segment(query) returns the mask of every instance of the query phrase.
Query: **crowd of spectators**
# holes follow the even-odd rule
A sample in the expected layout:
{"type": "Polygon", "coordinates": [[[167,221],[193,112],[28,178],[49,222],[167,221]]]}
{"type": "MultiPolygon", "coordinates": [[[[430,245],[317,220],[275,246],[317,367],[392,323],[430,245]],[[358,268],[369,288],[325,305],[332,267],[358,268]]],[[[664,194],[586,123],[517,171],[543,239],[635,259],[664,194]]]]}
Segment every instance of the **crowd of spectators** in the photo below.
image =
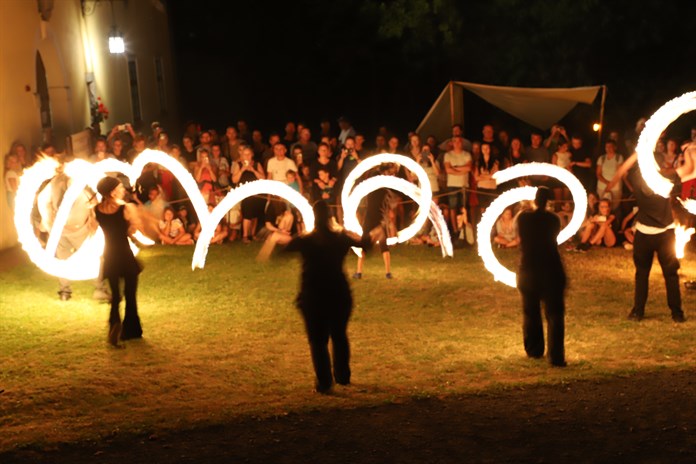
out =
{"type": "MultiPolygon", "coordinates": [[[[321,199],[329,202],[335,223],[342,223],[340,193],[347,174],[365,158],[380,153],[397,153],[410,157],[423,167],[430,181],[434,200],[439,204],[454,239],[461,245],[475,242],[472,226],[500,192],[518,185],[546,185],[553,189],[554,199],[548,207],[558,214],[565,226],[572,215],[573,203],[566,186],[547,178],[534,177],[498,185],[493,177],[496,172],[519,163],[532,162],[552,163],[573,173],[589,193],[589,207],[586,221],[572,246],[574,250],[585,251],[594,246],[612,247],[620,243],[630,248],[635,205],[631,198],[632,187],[626,178],[610,189],[606,188],[619,167],[632,152],[644,123],[644,118],[622,137],[619,131],[610,131],[598,153],[590,147],[593,143],[559,125],[554,125],[548,133],[533,131],[525,138],[487,124],[483,126],[480,137],[467,140],[460,125],[453,125],[449,139],[440,142],[433,135],[412,133],[402,138],[381,126],[371,143],[343,117],[335,130],[329,120],[322,121],[316,133],[302,123],[288,122],[283,131],[265,136],[242,120],[225,128],[224,134],[212,129],[202,129],[195,123],[186,124],[180,143],[173,143],[167,131],[157,123],[152,124],[149,133],[136,132],[131,124],[116,125],[106,136],[96,136],[91,162],[111,158],[130,162],[146,148],[161,150],[180,161],[197,182],[201,194],[211,209],[234,187],[259,179],[270,179],[285,183],[313,202],[321,199]]],[[[131,198],[156,218],[151,235],[164,244],[191,245],[198,237],[200,226],[185,192],[174,176],[161,166],[150,164],[132,189],[131,198]]],[[[248,198],[227,213],[215,232],[213,243],[239,240],[246,243],[263,238],[283,242],[303,228],[302,218],[283,200],[265,195],[248,198]]],[[[12,207],[21,172],[35,157],[29,155],[24,145],[16,142],[5,157],[4,177],[8,203],[12,207]]],[[[490,237],[500,248],[517,247],[516,216],[524,206],[505,209],[490,237]]],[[[656,146],[655,158],[663,171],[674,170],[682,161],[683,139],[664,136],[656,146]]],[[[392,233],[408,224],[418,208],[410,198],[396,192],[390,206],[388,230],[392,233]]],[[[437,236],[427,225],[411,242],[437,246],[437,236]]],[[[384,171],[417,184],[417,178],[402,166],[395,166],[384,171]]],[[[683,184],[682,198],[696,197],[696,180],[683,184]]],[[[54,156],[54,148],[47,144],[38,151],[43,155],[54,156]]],[[[696,127],[685,141],[696,141],[696,127]]]]}

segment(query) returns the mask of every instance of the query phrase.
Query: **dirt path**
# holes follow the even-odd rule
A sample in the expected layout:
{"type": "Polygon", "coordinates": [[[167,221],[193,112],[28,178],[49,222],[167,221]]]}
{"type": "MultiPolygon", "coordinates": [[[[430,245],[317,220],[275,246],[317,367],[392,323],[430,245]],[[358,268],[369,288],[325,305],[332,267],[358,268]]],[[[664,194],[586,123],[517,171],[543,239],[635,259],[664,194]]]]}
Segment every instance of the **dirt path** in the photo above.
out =
{"type": "Polygon", "coordinates": [[[455,397],[433,398],[352,410],[322,410],[260,420],[251,418],[219,426],[158,436],[117,437],[101,443],[68,444],[46,451],[27,449],[0,456],[0,462],[105,463],[141,462],[248,462],[271,463],[320,462],[382,463],[487,462],[624,462],[639,463],[696,462],[696,376],[694,372],[665,370],[626,377],[576,382],[553,386],[537,386],[455,397]]]}

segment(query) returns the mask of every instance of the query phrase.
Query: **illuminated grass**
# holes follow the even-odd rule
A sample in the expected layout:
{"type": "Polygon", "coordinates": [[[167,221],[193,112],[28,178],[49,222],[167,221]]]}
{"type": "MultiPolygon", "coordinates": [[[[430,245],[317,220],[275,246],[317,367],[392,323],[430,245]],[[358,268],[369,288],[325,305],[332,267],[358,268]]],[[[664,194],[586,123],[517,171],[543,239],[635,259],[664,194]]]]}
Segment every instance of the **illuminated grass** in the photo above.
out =
{"type": "MultiPolygon", "coordinates": [[[[527,360],[522,347],[518,290],[494,282],[473,250],[457,250],[454,259],[443,260],[437,249],[402,246],[393,249],[393,281],[386,281],[378,252],[366,260],[363,280],[353,283],[355,307],[350,329],[354,386],[337,389],[336,396],[324,397],[312,393],[312,371],[302,323],[294,304],[300,262],[293,256],[276,255],[267,265],[253,261],[259,246],[228,245],[211,247],[205,270],[190,272],[191,247],[156,247],[142,253],[146,268],[141,278],[139,300],[145,338],[117,351],[106,345],[107,306],[91,301],[91,282],[74,283],[74,298],[66,304],[57,299],[57,281],[27,263],[0,275],[0,390],[0,452],[18,446],[87,439],[118,433],[135,433],[224,422],[240,415],[271,415],[320,407],[350,407],[427,396],[446,395],[535,382],[550,383],[580,378],[600,377],[662,366],[691,367],[696,360],[696,342],[693,338],[694,317],[684,325],[672,324],[666,305],[664,287],[657,262],[653,270],[646,320],[639,324],[624,320],[632,304],[633,268],[629,252],[621,249],[595,250],[583,255],[562,253],[571,279],[567,302],[567,370],[548,369],[546,362],[527,360]]],[[[500,261],[514,270],[517,252],[502,249],[500,261]]],[[[688,252],[682,271],[688,278],[696,276],[692,253],[688,252]]],[[[682,293],[688,317],[694,301],[693,293],[682,293]]],[[[348,266],[353,270],[355,258],[349,255],[348,266]]]]}

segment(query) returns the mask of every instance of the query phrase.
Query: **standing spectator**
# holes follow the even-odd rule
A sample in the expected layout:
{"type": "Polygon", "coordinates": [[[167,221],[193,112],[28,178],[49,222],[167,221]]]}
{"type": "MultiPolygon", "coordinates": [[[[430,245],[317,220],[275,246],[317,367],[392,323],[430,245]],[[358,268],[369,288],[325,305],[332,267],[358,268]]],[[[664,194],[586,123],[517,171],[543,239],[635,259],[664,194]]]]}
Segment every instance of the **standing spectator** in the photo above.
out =
{"type": "Polygon", "coordinates": [[[616,143],[612,140],[607,140],[605,144],[605,153],[598,158],[596,170],[597,182],[597,192],[600,198],[609,198],[611,202],[611,209],[614,210],[619,206],[622,195],[622,183],[617,183],[609,190],[607,186],[624,161],[624,157],[616,152],[616,143]],[[609,196],[604,195],[609,194],[609,196]]]}
{"type": "Polygon", "coordinates": [[[498,146],[501,151],[501,156],[505,156],[509,152],[510,146],[510,136],[507,130],[502,129],[498,133],[498,146]]]}
{"type": "Polygon", "coordinates": [[[264,153],[268,147],[263,141],[263,137],[261,131],[257,130],[253,130],[252,135],[252,140],[251,145],[254,152],[254,157],[256,161],[262,161],[264,153]]]}
{"type": "Polygon", "coordinates": [[[439,148],[440,152],[445,153],[453,150],[453,140],[458,137],[462,139],[462,144],[463,150],[467,151],[471,153],[472,149],[472,145],[470,141],[464,137],[463,128],[461,124],[454,124],[452,127],[451,137],[440,143],[439,148]]]}
{"type": "Polygon", "coordinates": [[[15,198],[19,183],[19,178],[21,174],[21,166],[17,155],[13,153],[10,153],[5,156],[4,179],[7,203],[11,211],[14,211],[15,198]]]}
{"type": "MultiPolygon", "coordinates": [[[[568,142],[564,139],[558,141],[557,150],[552,157],[552,164],[572,172],[572,154],[568,149],[568,142]]],[[[555,180],[553,184],[554,199],[556,203],[556,207],[558,207],[561,201],[570,200],[570,190],[562,182],[555,180]]]]}
{"type": "Polygon", "coordinates": [[[269,159],[267,166],[267,178],[271,180],[277,180],[275,181],[285,182],[286,178],[286,174],[288,170],[298,171],[296,163],[291,159],[286,157],[286,153],[287,149],[283,143],[277,143],[273,146],[274,158],[269,159]]]}
{"type": "Polygon", "coordinates": [[[537,132],[533,132],[530,138],[531,144],[525,151],[526,158],[528,162],[532,162],[547,163],[550,161],[550,156],[547,148],[542,146],[542,137],[541,133],[537,132]]]}
{"type": "Polygon", "coordinates": [[[335,135],[331,127],[331,123],[329,119],[325,118],[321,120],[320,124],[320,128],[319,139],[320,139],[324,137],[328,137],[330,139],[334,137],[335,137],[335,135]]]}
{"type": "Polygon", "coordinates": [[[311,164],[315,160],[317,156],[317,144],[311,140],[311,131],[307,128],[303,128],[300,132],[299,139],[297,143],[293,145],[293,151],[295,147],[300,147],[303,157],[303,163],[311,164]]]}
{"type": "Polygon", "coordinates": [[[336,162],[332,159],[329,145],[323,142],[318,145],[318,157],[310,166],[310,179],[313,181],[318,178],[317,172],[321,167],[328,171],[331,178],[337,179],[338,173],[336,162]]]}
{"type": "Polygon", "coordinates": [[[479,201],[479,206],[481,214],[488,208],[497,195],[497,184],[493,176],[499,170],[499,161],[493,156],[492,147],[487,142],[481,143],[481,157],[475,168],[474,175],[476,181],[477,193],[479,201]]]}
{"type": "Polygon", "coordinates": [[[31,165],[32,165],[35,160],[29,158],[26,147],[22,143],[18,142],[14,142],[11,147],[9,153],[16,155],[20,166],[20,170],[22,170],[31,165]]]}
{"type": "Polygon", "coordinates": [[[592,158],[590,153],[583,145],[583,139],[578,135],[573,135],[571,139],[571,145],[570,149],[571,155],[571,168],[574,175],[579,179],[586,191],[591,192],[595,192],[596,177],[592,172],[592,158]]]}
{"type": "Polygon", "coordinates": [[[199,158],[200,160],[194,174],[194,178],[197,183],[205,202],[208,203],[214,199],[212,193],[215,189],[215,185],[218,180],[213,167],[210,162],[209,151],[204,148],[199,151],[199,158]]]}
{"type": "Polygon", "coordinates": [[[228,126],[225,135],[224,140],[221,145],[222,145],[222,153],[228,160],[233,162],[239,160],[239,151],[242,141],[239,139],[237,129],[232,126],[228,126]]]}
{"type": "MultiPolygon", "coordinates": [[[[430,183],[430,187],[434,197],[439,193],[439,185],[438,178],[440,173],[440,169],[434,155],[431,151],[431,146],[425,143],[419,153],[416,154],[415,161],[422,167],[426,174],[430,183]]],[[[411,182],[415,182],[416,178],[412,173],[409,173],[409,179],[411,182]]]]}
{"type": "MultiPolygon", "coordinates": [[[[263,216],[265,201],[262,197],[256,196],[252,196],[241,201],[241,209],[243,220],[242,224],[243,236],[243,243],[248,244],[255,237],[256,233],[258,219],[263,216]]],[[[240,158],[237,162],[239,168],[233,173],[233,183],[237,185],[242,185],[246,183],[265,178],[265,174],[261,164],[253,160],[253,152],[251,148],[244,146],[240,152],[240,158]]],[[[281,142],[275,145],[283,148],[283,154],[285,147],[281,142]]],[[[285,175],[283,175],[283,180],[285,179],[285,175]]]]}
{"type": "Polygon", "coordinates": [[[260,161],[267,171],[267,164],[270,159],[274,157],[274,146],[282,141],[278,133],[272,133],[269,137],[267,146],[262,155],[261,159],[256,161],[260,161]]]}
{"type": "Polygon", "coordinates": [[[371,154],[375,155],[378,154],[386,153],[388,150],[387,140],[385,136],[381,134],[378,134],[375,138],[375,146],[371,154]]]}
{"type": "Polygon", "coordinates": [[[494,126],[490,124],[485,124],[482,129],[482,137],[481,144],[485,143],[489,144],[491,151],[491,157],[495,160],[500,162],[503,157],[505,152],[504,152],[502,147],[499,143],[495,136],[494,126]]]}
{"type": "Polygon", "coordinates": [[[469,174],[472,169],[473,160],[471,154],[463,148],[464,142],[462,138],[456,136],[452,138],[452,143],[453,149],[444,154],[444,167],[447,174],[447,181],[446,183],[450,213],[450,221],[452,230],[457,230],[457,226],[456,217],[461,208],[465,208],[467,204],[466,199],[467,195],[466,190],[469,186],[469,174]]]}
{"type": "Polygon", "coordinates": [[[200,143],[196,148],[197,158],[197,162],[200,163],[201,151],[204,150],[209,154],[211,149],[212,140],[211,139],[211,135],[209,131],[203,131],[200,136],[200,143]]]}
{"type": "MultiPolygon", "coordinates": [[[[393,195],[392,190],[385,188],[381,188],[372,192],[367,195],[367,203],[365,217],[362,225],[363,231],[363,241],[372,244],[378,244],[381,252],[385,268],[385,277],[392,280],[391,265],[391,257],[389,247],[387,244],[387,238],[393,222],[392,199],[393,195]]],[[[367,249],[363,248],[358,259],[356,271],[353,275],[353,279],[361,279],[363,270],[364,261],[367,249]]],[[[384,175],[393,175],[394,170],[394,166],[387,164],[381,164],[378,169],[379,174],[384,175]]]]}
{"type": "Polygon", "coordinates": [[[344,146],[348,138],[354,138],[356,134],[355,130],[348,119],[342,115],[338,120],[339,126],[341,130],[338,138],[338,142],[340,146],[344,146]]]}
{"type": "Polygon", "coordinates": [[[399,146],[399,141],[398,137],[394,136],[390,136],[388,140],[387,145],[387,153],[394,154],[402,154],[400,149],[399,146]]]}
{"type": "Polygon", "coordinates": [[[640,135],[645,126],[647,119],[643,117],[638,119],[633,129],[632,129],[626,133],[624,138],[625,142],[626,153],[630,155],[634,153],[640,135]]]}
{"type": "Polygon", "coordinates": [[[237,127],[238,137],[244,144],[248,145],[252,145],[252,135],[249,129],[247,122],[241,119],[237,121],[237,127]]]}
{"type": "Polygon", "coordinates": [[[286,146],[286,149],[288,149],[296,142],[297,138],[296,131],[297,133],[295,122],[290,121],[285,124],[285,134],[281,142],[286,146]]]}
{"type": "Polygon", "coordinates": [[[510,167],[527,161],[524,152],[524,148],[520,138],[515,137],[510,141],[509,154],[504,167],[510,167]]]}
{"type": "Polygon", "coordinates": [[[558,250],[557,237],[560,230],[560,220],[555,214],[546,210],[546,204],[550,196],[550,190],[543,186],[538,188],[535,200],[536,210],[521,213],[518,218],[518,225],[521,253],[520,268],[517,279],[518,287],[522,298],[523,310],[523,334],[525,351],[529,357],[540,358],[544,353],[544,337],[540,303],[544,301],[548,335],[548,346],[547,355],[552,366],[562,367],[566,365],[564,347],[564,315],[565,311],[564,294],[566,283],[565,273],[558,250]]]}
{"type": "Polygon", "coordinates": [[[120,161],[127,162],[127,158],[126,153],[128,152],[124,148],[123,140],[119,138],[116,138],[111,141],[111,149],[114,158],[120,161]]]}
{"type": "Polygon", "coordinates": [[[564,142],[568,143],[569,139],[565,128],[558,124],[554,124],[551,129],[551,134],[543,141],[543,145],[549,153],[555,153],[557,150],[560,143],[564,142]]]}
{"type": "Polygon", "coordinates": [[[192,173],[195,171],[197,162],[197,153],[195,148],[193,139],[189,136],[184,136],[182,139],[182,146],[183,144],[182,153],[183,157],[186,159],[188,170],[192,173]]]}
{"type": "Polygon", "coordinates": [[[212,159],[210,159],[210,163],[213,167],[217,178],[217,185],[222,188],[225,189],[231,185],[230,176],[230,165],[226,157],[222,156],[222,152],[220,144],[216,143],[212,145],[211,151],[212,159]]]}

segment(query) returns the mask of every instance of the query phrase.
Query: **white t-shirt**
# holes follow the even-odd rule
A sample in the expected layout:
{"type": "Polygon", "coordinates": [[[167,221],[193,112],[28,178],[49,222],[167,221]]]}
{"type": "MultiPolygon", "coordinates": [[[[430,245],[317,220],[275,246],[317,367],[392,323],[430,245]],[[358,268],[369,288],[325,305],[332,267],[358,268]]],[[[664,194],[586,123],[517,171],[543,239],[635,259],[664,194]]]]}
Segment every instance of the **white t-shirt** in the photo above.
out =
{"type": "MultiPolygon", "coordinates": [[[[458,152],[450,151],[445,154],[444,159],[445,164],[449,162],[452,167],[460,167],[472,162],[472,155],[467,151],[458,152]]],[[[469,187],[469,173],[465,173],[458,175],[447,173],[447,187],[469,187]]]]}
{"type": "Polygon", "coordinates": [[[284,183],[286,182],[286,174],[288,170],[299,171],[295,163],[292,159],[286,157],[282,160],[279,160],[275,157],[269,160],[267,166],[268,173],[270,174],[270,179],[273,180],[280,181],[284,183]]]}
{"type": "Polygon", "coordinates": [[[10,182],[11,179],[15,179],[17,182],[17,186],[19,177],[16,171],[9,169],[5,172],[5,185],[6,191],[11,192],[16,192],[17,188],[12,186],[10,182]]]}

